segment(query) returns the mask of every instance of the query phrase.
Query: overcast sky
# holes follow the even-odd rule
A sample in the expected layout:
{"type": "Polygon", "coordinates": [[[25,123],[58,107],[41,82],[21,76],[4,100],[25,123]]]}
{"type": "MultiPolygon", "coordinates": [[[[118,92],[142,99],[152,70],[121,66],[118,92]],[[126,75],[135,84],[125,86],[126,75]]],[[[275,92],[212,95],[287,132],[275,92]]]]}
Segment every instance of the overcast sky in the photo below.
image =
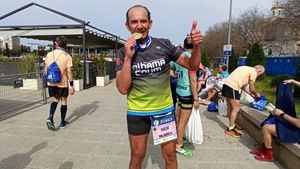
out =
{"type": "MultiPolygon", "coordinates": [[[[167,38],[177,44],[181,44],[186,35],[190,31],[193,19],[198,21],[198,28],[203,32],[207,31],[209,27],[216,23],[229,20],[229,12],[230,0],[138,0],[55,0],[1,0],[0,13],[1,16],[7,13],[31,2],[35,2],[53,9],[73,16],[86,21],[90,21],[91,25],[95,26],[101,29],[120,36],[126,40],[130,33],[125,28],[125,14],[128,8],[136,4],[144,5],[148,7],[152,15],[153,25],[150,34],[156,37],[167,38]]],[[[0,21],[0,25],[4,25],[11,24],[15,25],[32,24],[50,24],[75,23],[52,14],[36,7],[31,7],[17,14],[0,21]]],[[[242,12],[252,7],[257,7],[265,12],[269,12],[275,0],[233,0],[233,17],[237,17],[242,12]]]]}

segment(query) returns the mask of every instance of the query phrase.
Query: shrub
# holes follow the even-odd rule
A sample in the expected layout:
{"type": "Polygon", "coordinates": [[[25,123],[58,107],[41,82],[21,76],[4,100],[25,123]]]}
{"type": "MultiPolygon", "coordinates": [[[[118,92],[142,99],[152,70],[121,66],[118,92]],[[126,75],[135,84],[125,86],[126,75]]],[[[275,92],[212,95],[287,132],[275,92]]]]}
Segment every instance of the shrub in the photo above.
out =
{"type": "Polygon", "coordinates": [[[80,79],[82,79],[83,75],[83,65],[81,61],[81,57],[77,55],[76,55],[74,56],[73,57],[73,64],[72,68],[73,78],[77,80],[80,79]]]}
{"type": "Polygon", "coordinates": [[[37,62],[37,58],[36,60],[37,56],[34,54],[25,54],[27,55],[23,55],[23,56],[19,61],[19,72],[22,73],[26,73],[26,74],[35,72],[35,65],[37,62]]]}
{"type": "Polygon", "coordinates": [[[210,67],[209,58],[209,57],[206,51],[202,52],[201,58],[201,62],[204,66],[209,67],[210,67]]]}
{"type": "Polygon", "coordinates": [[[23,57],[19,59],[18,65],[19,64],[18,68],[20,73],[26,74],[25,78],[36,78],[36,74],[33,73],[37,71],[36,66],[37,62],[38,64],[37,56],[34,54],[25,54],[27,55],[23,55],[23,57]]]}
{"type": "Polygon", "coordinates": [[[247,65],[250,66],[261,65],[265,66],[265,57],[262,47],[259,43],[254,43],[251,48],[249,53],[247,57],[247,65]]]}
{"type": "Polygon", "coordinates": [[[0,62],[16,62],[19,60],[16,58],[11,58],[4,56],[0,56],[0,62]]]}
{"type": "Polygon", "coordinates": [[[229,60],[228,71],[231,72],[235,70],[238,66],[238,57],[235,53],[234,49],[232,49],[232,54],[229,58],[229,60]]]}
{"type": "Polygon", "coordinates": [[[94,69],[96,76],[105,76],[106,74],[106,60],[105,60],[103,55],[99,56],[101,57],[96,57],[94,60],[94,69]]]}

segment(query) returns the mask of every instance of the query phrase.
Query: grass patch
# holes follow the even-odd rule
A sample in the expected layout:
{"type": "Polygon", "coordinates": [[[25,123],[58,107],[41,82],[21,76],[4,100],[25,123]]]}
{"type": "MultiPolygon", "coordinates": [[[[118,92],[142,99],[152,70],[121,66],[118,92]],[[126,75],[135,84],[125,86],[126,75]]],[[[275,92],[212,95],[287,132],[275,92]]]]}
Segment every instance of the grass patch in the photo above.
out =
{"type": "MultiPolygon", "coordinates": [[[[276,76],[265,76],[264,79],[260,79],[256,81],[255,85],[255,89],[260,93],[264,95],[268,98],[268,102],[275,104],[276,94],[276,87],[271,87],[270,83],[271,85],[272,80],[276,78],[276,76]]],[[[300,100],[299,98],[295,98],[295,105],[298,118],[300,117],[300,100]]]]}

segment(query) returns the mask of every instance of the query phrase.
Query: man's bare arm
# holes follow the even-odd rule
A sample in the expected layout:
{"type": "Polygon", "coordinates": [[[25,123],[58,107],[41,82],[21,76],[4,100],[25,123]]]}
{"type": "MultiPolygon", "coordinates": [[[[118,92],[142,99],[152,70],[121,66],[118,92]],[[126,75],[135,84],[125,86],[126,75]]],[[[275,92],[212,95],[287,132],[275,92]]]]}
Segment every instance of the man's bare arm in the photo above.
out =
{"type": "Polygon", "coordinates": [[[249,90],[252,96],[253,96],[257,98],[258,97],[260,97],[260,94],[259,93],[255,91],[255,81],[251,80],[249,82],[249,90]]]}
{"type": "Polygon", "coordinates": [[[300,82],[293,79],[288,79],[290,80],[285,80],[284,83],[286,84],[287,83],[291,83],[297,86],[298,87],[300,87],[300,82]]]}
{"type": "Polygon", "coordinates": [[[193,103],[197,102],[195,103],[197,104],[194,104],[194,107],[197,109],[199,108],[198,99],[197,85],[197,81],[196,72],[194,71],[189,71],[189,77],[190,85],[194,101],[195,102],[193,103]]]}
{"type": "MultiPolygon", "coordinates": [[[[295,126],[299,128],[300,128],[300,119],[295,118],[288,115],[289,114],[284,114],[283,118],[295,126]]],[[[284,113],[281,109],[276,108],[273,112],[275,115],[279,116],[284,113]]]]}
{"type": "Polygon", "coordinates": [[[72,69],[73,68],[69,67],[67,69],[67,77],[69,81],[73,81],[73,76],[72,69]]]}
{"type": "Polygon", "coordinates": [[[120,93],[124,95],[127,94],[131,87],[132,80],[131,71],[131,59],[127,57],[124,58],[124,63],[121,71],[118,71],[116,74],[116,85],[120,93]]]}

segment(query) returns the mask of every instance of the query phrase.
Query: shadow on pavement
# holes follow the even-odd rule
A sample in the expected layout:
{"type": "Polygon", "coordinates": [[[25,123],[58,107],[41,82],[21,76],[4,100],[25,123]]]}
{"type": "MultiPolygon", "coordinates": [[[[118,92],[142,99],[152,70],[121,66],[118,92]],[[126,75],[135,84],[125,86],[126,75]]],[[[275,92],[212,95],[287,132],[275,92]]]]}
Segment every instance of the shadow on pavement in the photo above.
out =
{"type": "Polygon", "coordinates": [[[213,112],[208,112],[206,109],[203,113],[204,117],[205,115],[207,119],[214,121],[224,130],[228,127],[221,121],[216,117],[218,116],[217,113],[213,112]]]}
{"type": "Polygon", "coordinates": [[[72,114],[69,114],[71,115],[67,118],[67,122],[68,121],[71,123],[75,122],[77,120],[82,117],[86,115],[92,115],[99,107],[99,105],[97,105],[101,102],[99,101],[95,101],[90,104],[86,104],[79,107],[74,110],[72,114]]]}
{"type": "Polygon", "coordinates": [[[71,161],[67,161],[65,162],[61,165],[60,165],[58,169],[72,169],[73,167],[73,162],[71,161]]]}
{"type": "Polygon", "coordinates": [[[26,102],[20,102],[14,101],[13,103],[7,104],[4,107],[2,103],[0,103],[1,110],[0,111],[0,121],[6,120],[7,119],[25,112],[27,112],[36,108],[43,106],[44,104],[39,103],[40,101],[36,103],[26,102]]]}
{"type": "MultiPolygon", "coordinates": [[[[149,166],[157,165],[159,169],[165,169],[165,165],[164,160],[162,156],[161,146],[159,145],[154,145],[153,141],[153,137],[151,131],[149,134],[146,156],[143,163],[142,168],[142,169],[146,169],[148,165],[148,162],[151,162],[151,165],[149,166]]],[[[154,168],[156,167],[151,167],[154,168]]]]}
{"type": "Polygon", "coordinates": [[[10,168],[21,169],[26,168],[26,167],[32,160],[31,155],[39,151],[47,146],[47,142],[45,141],[33,147],[32,148],[29,152],[20,154],[15,154],[11,156],[0,161],[0,167],[1,169],[10,168]]]}
{"type": "MultiPolygon", "coordinates": [[[[206,109],[203,113],[204,116],[206,116],[206,118],[215,122],[223,129],[221,130],[225,130],[227,129],[227,125],[222,122],[217,116],[220,116],[217,113],[213,112],[208,112],[206,109]]],[[[254,147],[256,146],[248,142],[249,137],[245,137],[245,136],[246,135],[242,136],[239,140],[243,145],[250,149],[256,148],[254,147]]],[[[224,132],[224,137],[227,137],[227,135],[224,132]]],[[[228,138],[229,137],[230,137],[229,135],[228,138]]]]}

